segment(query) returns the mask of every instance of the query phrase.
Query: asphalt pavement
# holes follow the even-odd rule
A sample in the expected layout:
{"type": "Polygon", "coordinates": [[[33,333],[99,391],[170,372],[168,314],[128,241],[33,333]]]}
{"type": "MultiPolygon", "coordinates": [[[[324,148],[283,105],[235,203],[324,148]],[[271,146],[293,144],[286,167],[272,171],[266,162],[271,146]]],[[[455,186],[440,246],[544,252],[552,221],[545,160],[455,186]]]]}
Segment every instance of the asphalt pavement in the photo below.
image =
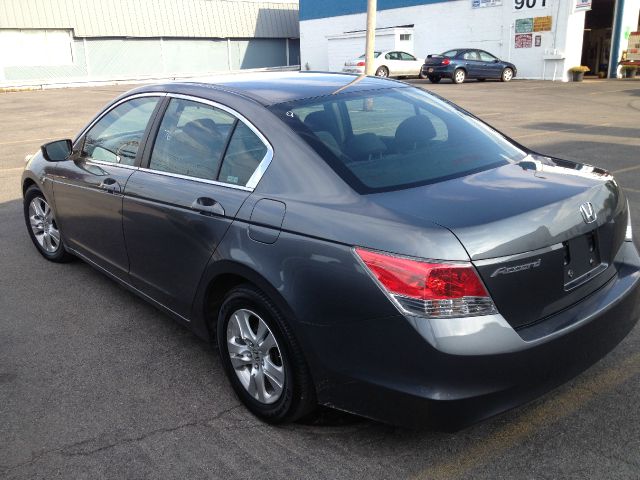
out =
{"type": "MultiPolygon", "coordinates": [[[[39,256],[28,238],[22,216],[19,180],[24,156],[49,139],[72,137],[109,99],[130,87],[117,86],[0,93],[0,479],[119,479],[123,478],[318,479],[346,478],[472,479],[640,478],[640,326],[636,328],[613,352],[580,376],[532,403],[454,434],[405,430],[343,414],[325,412],[312,422],[276,427],[264,425],[240,406],[225,378],[216,351],[145,302],[80,261],[63,265],[51,264],[39,256]]],[[[413,81],[463,106],[518,141],[543,153],[585,162],[613,171],[630,198],[634,228],[640,237],[640,80],[617,80],[563,84],[531,81],[468,83],[461,85],[413,81]]]]}

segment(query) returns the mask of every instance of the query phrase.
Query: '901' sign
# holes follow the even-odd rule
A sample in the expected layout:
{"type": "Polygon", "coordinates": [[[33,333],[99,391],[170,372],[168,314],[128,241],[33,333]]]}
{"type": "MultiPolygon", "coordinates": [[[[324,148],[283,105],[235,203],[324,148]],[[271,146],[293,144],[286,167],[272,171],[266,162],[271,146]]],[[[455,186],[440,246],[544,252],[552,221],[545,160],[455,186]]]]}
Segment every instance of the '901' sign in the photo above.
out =
{"type": "Polygon", "coordinates": [[[551,0],[514,0],[514,10],[521,11],[531,9],[538,9],[545,8],[551,4],[551,0]]]}

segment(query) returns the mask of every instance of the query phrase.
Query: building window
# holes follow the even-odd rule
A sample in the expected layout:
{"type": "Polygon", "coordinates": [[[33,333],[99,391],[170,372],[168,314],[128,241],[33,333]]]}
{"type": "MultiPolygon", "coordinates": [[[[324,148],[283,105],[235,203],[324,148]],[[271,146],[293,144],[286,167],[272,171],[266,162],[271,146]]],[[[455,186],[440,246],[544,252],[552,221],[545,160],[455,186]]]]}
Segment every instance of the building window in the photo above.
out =
{"type": "Polygon", "coordinates": [[[411,40],[411,34],[406,33],[404,34],[400,34],[400,41],[407,41],[411,40]]]}

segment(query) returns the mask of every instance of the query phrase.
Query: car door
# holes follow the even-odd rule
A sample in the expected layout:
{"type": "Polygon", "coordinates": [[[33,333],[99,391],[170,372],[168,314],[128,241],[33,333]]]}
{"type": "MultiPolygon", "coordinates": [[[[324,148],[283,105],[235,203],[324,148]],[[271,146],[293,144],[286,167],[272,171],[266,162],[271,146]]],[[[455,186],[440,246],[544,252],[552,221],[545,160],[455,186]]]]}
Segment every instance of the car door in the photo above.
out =
{"type": "Polygon", "coordinates": [[[408,75],[415,76],[419,74],[422,66],[422,62],[418,62],[415,56],[405,52],[399,52],[403,67],[402,68],[404,75],[408,75]]]}
{"type": "Polygon", "coordinates": [[[402,74],[403,63],[400,58],[400,53],[395,51],[385,53],[385,60],[380,64],[388,66],[389,72],[389,76],[397,76],[402,74]]]}
{"type": "Polygon", "coordinates": [[[123,192],[128,180],[139,163],[144,138],[161,98],[158,94],[129,97],[114,105],[100,116],[75,142],[73,152],[68,161],[58,163],[53,186],[57,218],[66,244],[75,252],[119,278],[126,278],[129,268],[129,264],[124,242],[122,227],[122,212],[123,192]]]}
{"type": "Polygon", "coordinates": [[[480,58],[476,50],[469,50],[464,52],[462,56],[465,67],[467,71],[467,77],[474,78],[483,78],[483,72],[481,66],[480,58]]]}
{"type": "Polygon", "coordinates": [[[482,68],[483,74],[485,78],[500,78],[502,74],[502,65],[496,57],[485,51],[479,50],[478,52],[480,59],[482,63],[482,68]]]}
{"type": "Polygon", "coordinates": [[[272,155],[271,147],[259,131],[237,113],[222,105],[193,97],[169,95],[165,101],[165,112],[154,122],[155,141],[147,146],[140,170],[133,173],[126,186],[123,213],[124,234],[130,261],[130,280],[136,288],[181,316],[188,317],[192,301],[202,274],[216,247],[225,234],[241,206],[249,195],[272,155]]]}

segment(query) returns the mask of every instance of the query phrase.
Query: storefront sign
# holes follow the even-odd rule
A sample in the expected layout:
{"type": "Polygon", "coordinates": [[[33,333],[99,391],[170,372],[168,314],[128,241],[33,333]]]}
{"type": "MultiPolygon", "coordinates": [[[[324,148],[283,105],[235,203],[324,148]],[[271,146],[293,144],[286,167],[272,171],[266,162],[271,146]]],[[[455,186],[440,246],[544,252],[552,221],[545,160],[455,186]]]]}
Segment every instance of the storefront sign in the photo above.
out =
{"type": "Polygon", "coordinates": [[[532,34],[528,33],[530,34],[516,34],[515,37],[515,48],[531,48],[532,46],[532,34]]]}
{"type": "Polygon", "coordinates": [[[579,11],[588,11],[592,9],[592,0],[576,0],[575,7],[574,11],[578,12],[579,11]]]}
{"type": "Polygon", "coordinates": [[[472,0],[472,8],[481,8],[488,7],[501,6],[502,4],[502,0],[472,0]]]}
{"type": "Polygon", "coordinates": [[[516,19],[515,24],[515,33],[528,33],[533,31],[533,18],[524,18],[522,19],[516,19]]]}
{"type": "Polygon", "coordinates": [[[533,32],[549,31],[553,30],[552,29],[552,16],[544,16],[542,17],[534,17],[533,22],[533,32]]]}

